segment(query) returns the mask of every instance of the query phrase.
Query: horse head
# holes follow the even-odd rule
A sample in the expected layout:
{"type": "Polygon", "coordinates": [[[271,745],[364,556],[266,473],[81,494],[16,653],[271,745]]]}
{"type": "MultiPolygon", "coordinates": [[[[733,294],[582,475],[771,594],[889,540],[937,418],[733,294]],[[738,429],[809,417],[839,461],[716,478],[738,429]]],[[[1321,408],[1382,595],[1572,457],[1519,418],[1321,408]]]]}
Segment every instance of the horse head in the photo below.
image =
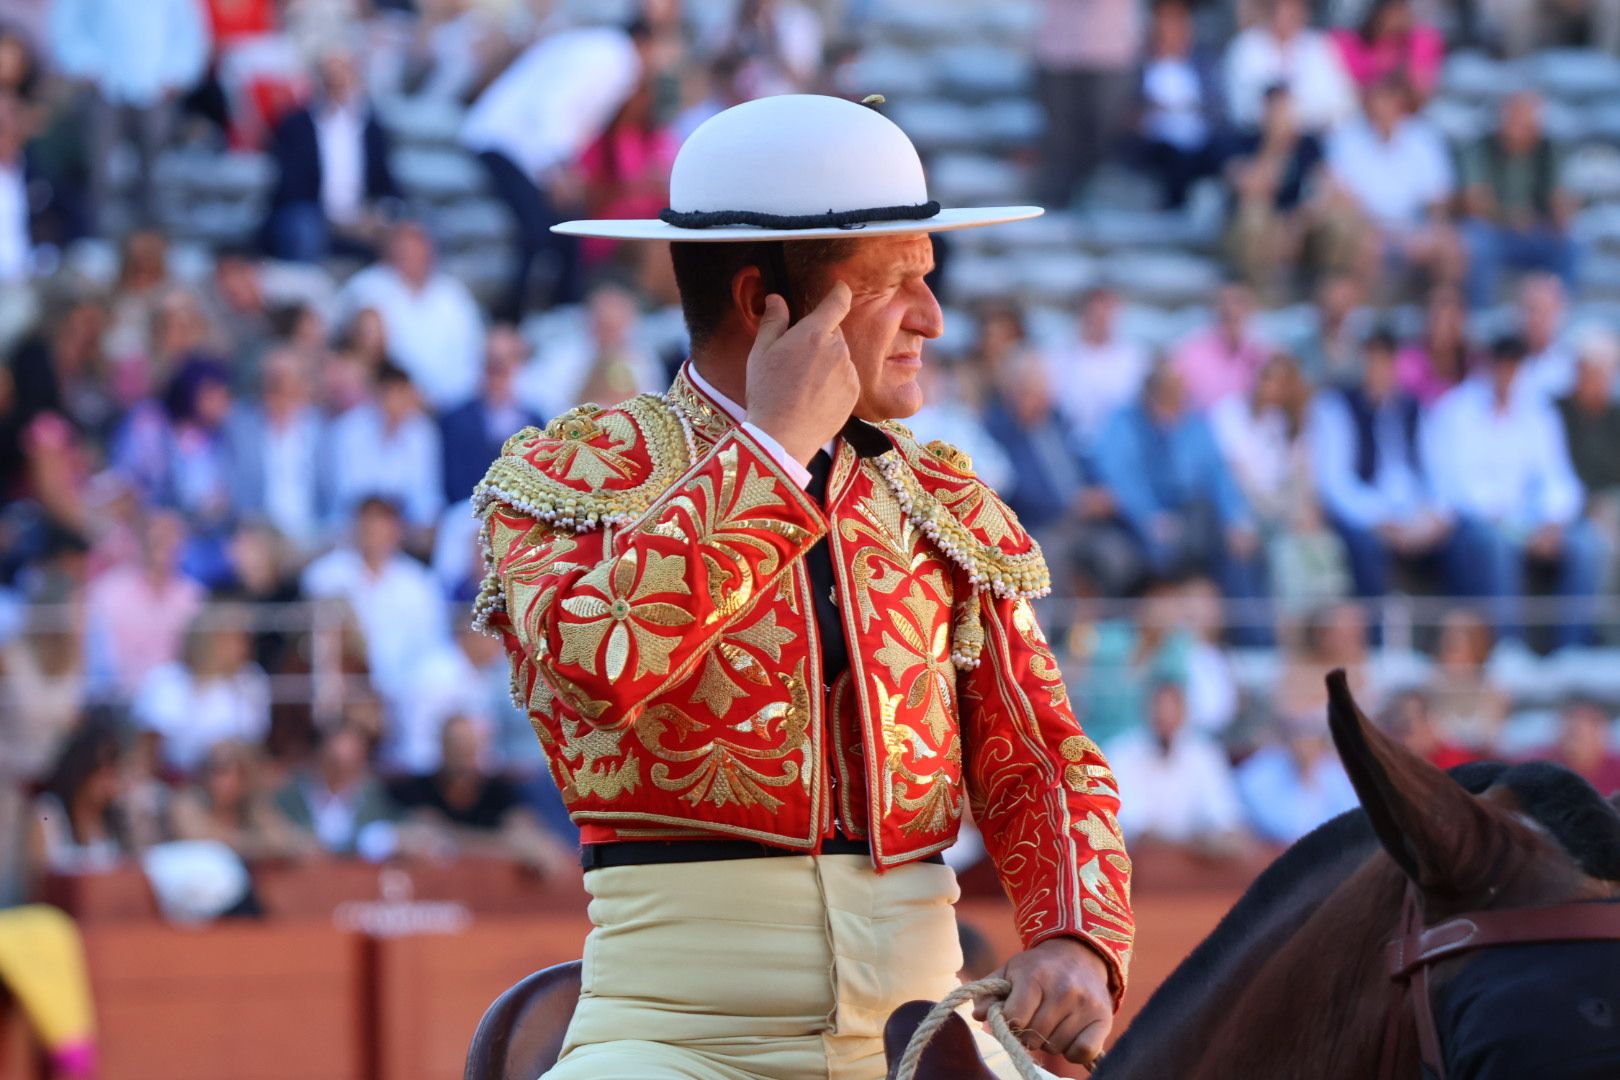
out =
{"type": "Polygon", "coordinates": [[[1577,775],[1550,763],[1466,766],[1448,775],[1375,728],[1357,707],[1341,671],[1328,677],[1330,731],[1363,808],[1330,822],[1295,846],[1262,875],[1212,934],[1155,994],[1098,1071],[1096,1080],[1291,1078],[1333,1080],[1420,1079],[1418,1025],[1408,994],[1423,992],[1432,1006],[1447,1080],[1529,1076],[1576,1078],[1620,1075],[1620,942],[1536,943],[1467,952],[1424,966],[1426,986],[1407,988],[1392,977],[1392,950],[1409,918],[1424,928],[1470,913],[1522,913],[1566,904],[1600,904],[1620,897],[1620,813],[1577,775]]]}
{"type": "Polygon", "coordinates": [[[1524,942],[1445,955],[1412,982],[1410,993],[1426,996],[1416,1008],[1432,1012],[1432,1037],[1416,1030],[1431,1021],[1400,1015],[1385,1037],[1406,1045],[1386,1048],[1387,1061],[1403,1063],[1401,1073],[1384,1064],[1380,1075],[1417,1075],[1412,1042],[1430,1038],[1429,1054],[1448,1078],[1514,1076],[1598,1077],[1620,1074],[1620,941],[1534,941],[1538,911],[1555,933],[1592,914],[1620,934],[1614,911],[1584,906],[1620,898],[1620,814],[1581,778],[1559,766],[1539,762],[1499,768],[1482,792],[1472,792],[1374,727],[1357,706],[1340,671],[1328,679],[1330,732],[1379,844],[1405,884],[1414,930],[1445,925],[1443,933],[1407,938],[1399,947],[1413,949],[1419,941],[1437,944],[1450,932],[1462,939],[1496,928],[1505,942],[1524,942]]]}

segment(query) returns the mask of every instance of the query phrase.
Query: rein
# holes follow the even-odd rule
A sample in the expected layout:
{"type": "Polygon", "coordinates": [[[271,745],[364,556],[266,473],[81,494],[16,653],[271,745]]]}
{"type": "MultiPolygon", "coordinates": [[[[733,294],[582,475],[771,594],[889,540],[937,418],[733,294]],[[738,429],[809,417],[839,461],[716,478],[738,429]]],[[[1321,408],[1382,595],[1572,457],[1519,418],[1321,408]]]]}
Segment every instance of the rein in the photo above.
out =
{"type": "Polygon", "coordinates": [[[1434,1014],[1428,969],[1446,959],[1474,951],[1510,945],[1596,941],[1620,941],[1620,904],[1597,902],[1574,902],[1554,906],[1465,913],[1425,927],[1415,887],[1409,885],[1404,899],[1400,932],[1387,946],[1389,975],[1402,989],[1390,1011],[1381,1056],[1379,1080],[1397,1080],[1401,1076],[1396,1043],[1405,1001],[1410,1001],[1422,1064],[1439,1080],[1447,1080],[1434,1014]]]}
{"type": "Polygon", "coordinates": [[[987,978],[960,985],[935,1004],[915,1030],[902,1057],[895,1067],[894,1080],[916,1080],[923,1054],[930,1042],[961,1005],[982,999],[989,1001],[987,1017],[992,1032],[1006,1051],[1021,1080],[1037,1080],[1044,1075],[1006,1019],[1003,1010],[1003,1002],[1011,990],[1011,983],[1006,979],[987,978]]]}

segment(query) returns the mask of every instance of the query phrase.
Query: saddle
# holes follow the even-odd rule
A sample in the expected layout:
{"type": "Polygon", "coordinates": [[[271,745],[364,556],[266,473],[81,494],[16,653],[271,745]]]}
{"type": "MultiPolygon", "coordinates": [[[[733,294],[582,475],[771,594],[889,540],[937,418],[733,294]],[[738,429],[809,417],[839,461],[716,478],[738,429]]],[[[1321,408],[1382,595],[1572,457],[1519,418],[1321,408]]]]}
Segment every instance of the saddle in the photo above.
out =
{"type": "MultiPolygon", "coordinates": [[[[570,961],[535,972],[504,991],[488,1008],[479,1023],[468,1050],[463,1080],[536,1080],[556,1063],[581,987],[581,962],[570,961]]],[[[982,1062],[969,1026],[958,1016],[951,1016],[930,1043],[918,1071],[919,1080],[996,1080],[982,1062]]],[[[935,1003],[920,1000],[905,1003],[893,1012],[885,1026],[884,1043],[890,1079],[915,1030],[935,1003]]]]}

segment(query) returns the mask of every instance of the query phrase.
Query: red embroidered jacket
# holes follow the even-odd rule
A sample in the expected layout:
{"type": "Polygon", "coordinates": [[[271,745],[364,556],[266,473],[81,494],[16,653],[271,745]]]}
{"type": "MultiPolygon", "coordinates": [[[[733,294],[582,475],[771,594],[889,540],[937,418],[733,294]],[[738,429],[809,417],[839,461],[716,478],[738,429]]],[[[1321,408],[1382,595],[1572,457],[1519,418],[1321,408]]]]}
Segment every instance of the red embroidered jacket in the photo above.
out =
{"type": "Polygon", "coordinates": [[[1008,894],[1026,947],[1058,934],[1084,938],[1107,959],[1122,991],[1131,950],[1130,865],[1116,820],[1118,790],[1097,745],[1083,733],[1028,600],[1048,587],[1041,553],[1007,507],[971,473],[966,457],[940,442],[922,448],[898,424],[882,426],[895,449],[867,459],[840,443],[824,510],[682,373],[668,395],[640,397],[611,410],[585,406],[511,438],[475,493],[489,564],[475,619],[501,636],[513,660],[513,693],[526,707],[583,841],[728,835],[808,851],[835,828],[870,842],[878,871],[942,850],[956,838],[965,793],[1008,894]],[[850,670],[824,695],[813,604],[803,554],[827,535],[850,654],[850,670]]]}

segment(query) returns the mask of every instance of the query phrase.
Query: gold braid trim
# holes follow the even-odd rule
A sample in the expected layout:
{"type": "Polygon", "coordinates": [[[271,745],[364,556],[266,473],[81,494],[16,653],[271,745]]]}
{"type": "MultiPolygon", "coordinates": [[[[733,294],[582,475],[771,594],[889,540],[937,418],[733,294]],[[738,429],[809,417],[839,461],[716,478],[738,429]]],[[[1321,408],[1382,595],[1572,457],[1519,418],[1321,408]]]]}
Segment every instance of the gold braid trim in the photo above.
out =
{"type": "Polygon", "coordinates": [[[880,425],[893,437],[899,452],[881,455],[874,463],[908,516],[946,557],[967,573],[974,593],[953,625],[952,660],[959,669],[977,668],[986,638],[977,594],[987,590],[1000,599],[1037,599],[1051,592],[1050,574],[1037,542],[1022,529],[1011,509],[971,471],[971,462],[967,454],[939,440],[922,446],[905,426],[891,422],[880,425]],[[923,482],[923,474],[937,482],[938,492],[923,482]],[[1004,543],[1016,549],[1007,552],[1004,543]]]}
{"type": "Polygon", "coordinates": [[[694,456],[684,423],[664,396],[648,394],[630,399],[610,410],[594,404],[581,405],[554,418],[543,431],[530,426],[510,437],[472,494],[473,513],[482,520],[479,538],[486,569],[474,607],[473,628],[487,632],[490,615],[506,606],[497,568],[504,551],[496,553],[491,536],[491,511],[502,505],[558,532],[581,533],[604,527],[627,525],[639,519],[688,469],[694,456]],[[612,489],[605,483],[622,468],[647,469],[646,477],[631,487],[612,489]],[[545,442],[544,467],[531,459],[545,442]]]}

